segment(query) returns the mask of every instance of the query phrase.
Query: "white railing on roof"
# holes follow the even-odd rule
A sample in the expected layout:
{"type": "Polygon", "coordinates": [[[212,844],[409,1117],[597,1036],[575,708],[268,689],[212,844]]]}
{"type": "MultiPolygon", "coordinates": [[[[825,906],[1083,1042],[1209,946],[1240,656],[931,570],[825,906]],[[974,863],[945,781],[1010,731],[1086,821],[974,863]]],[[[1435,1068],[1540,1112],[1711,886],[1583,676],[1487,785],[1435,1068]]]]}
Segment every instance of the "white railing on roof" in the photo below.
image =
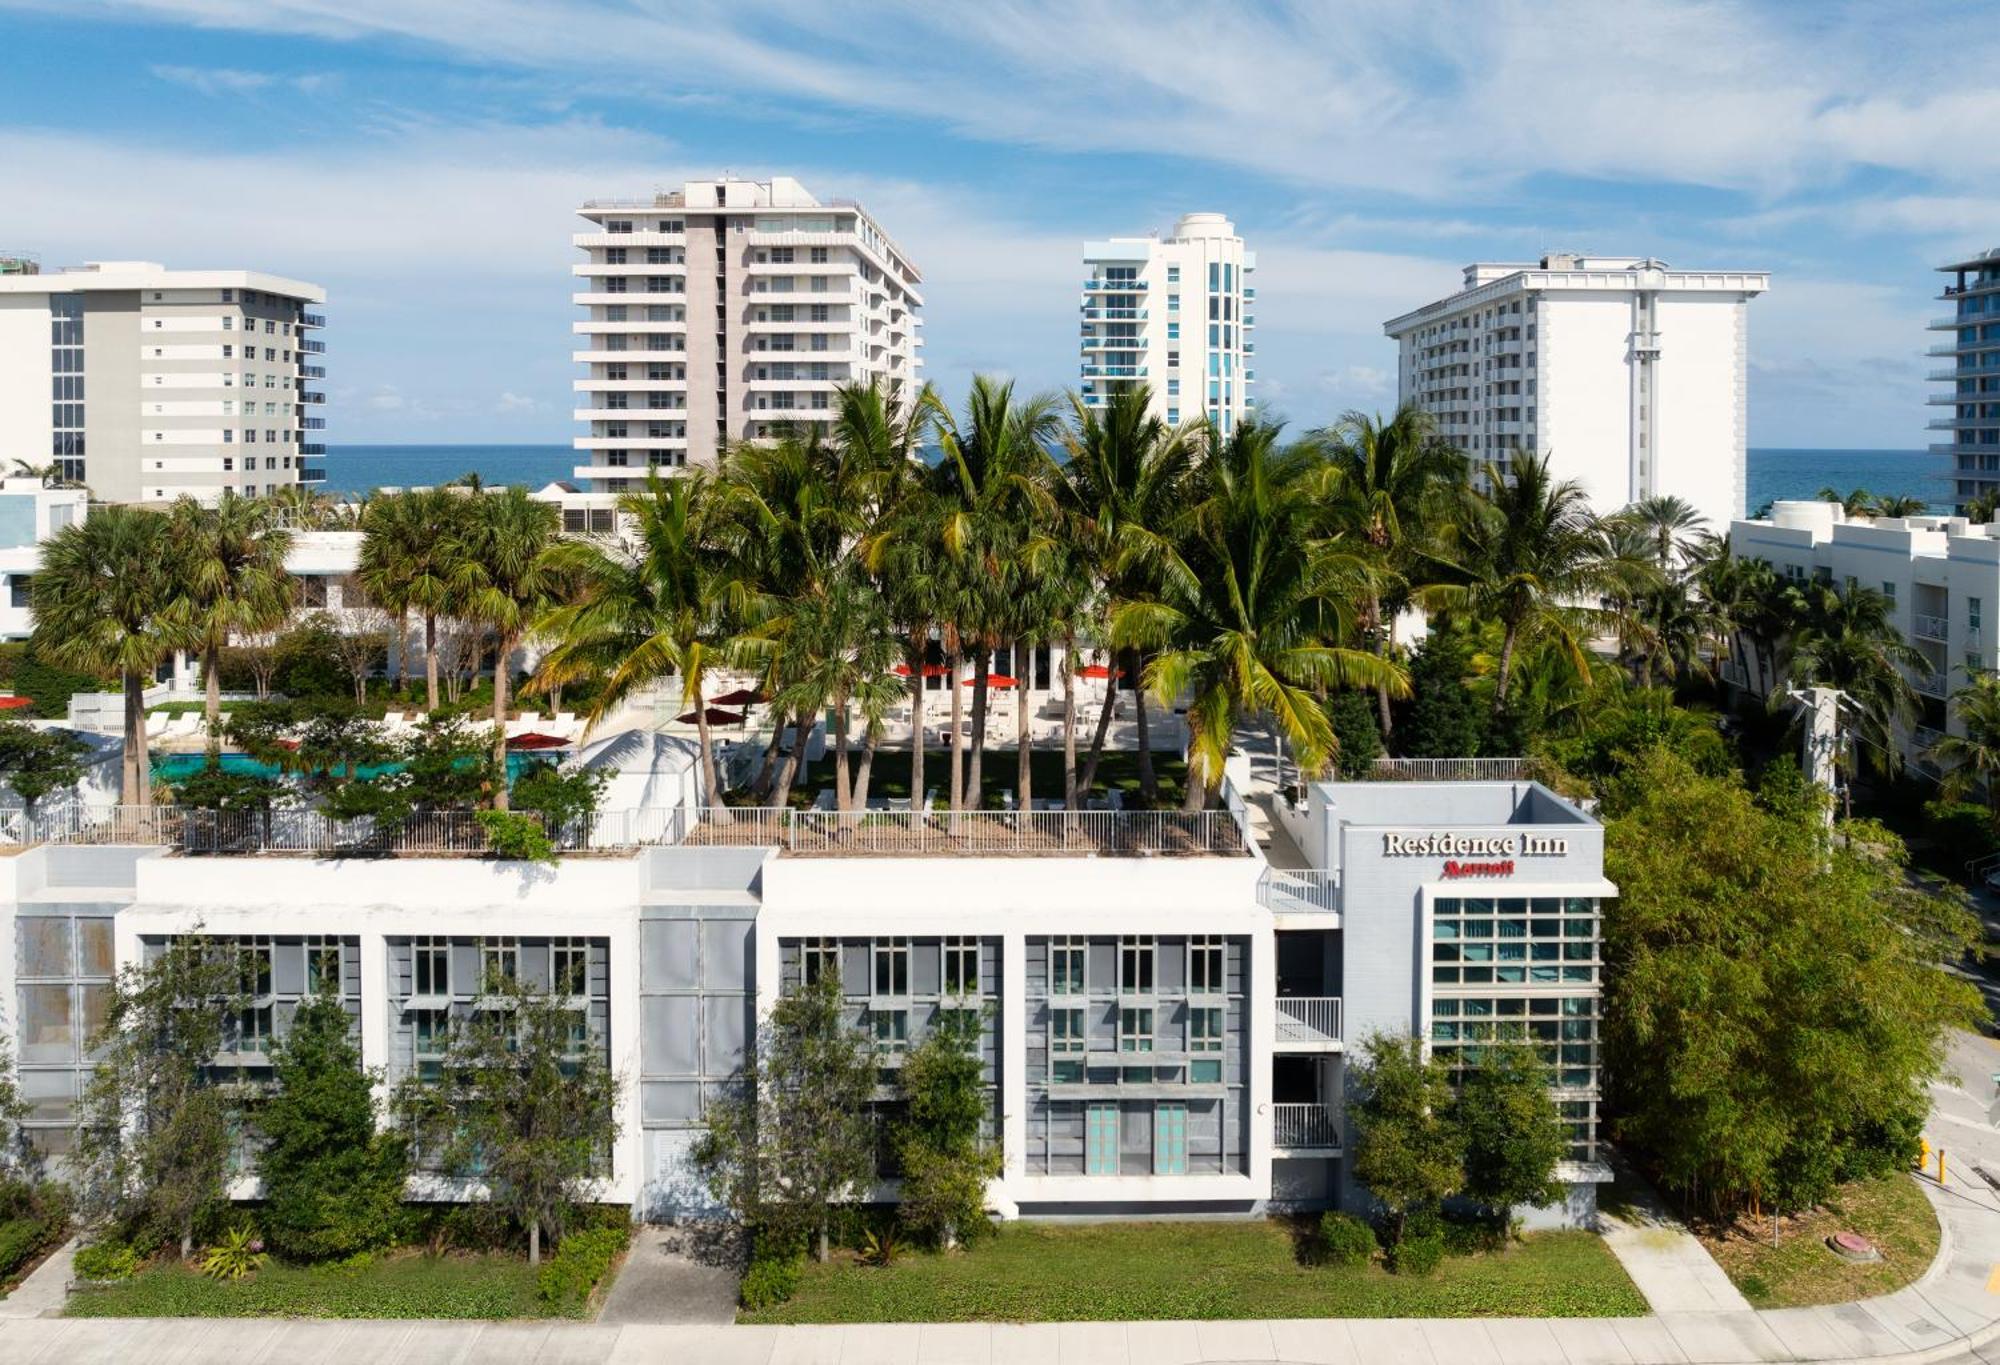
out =
{"type": "Polygon", "coordinates": [[[1341,997],[1316,997],[1280,996],[1277,1000],[1276,1036],[1279,1044],[1292,1043],[1320,1044],[1341,1041],[1341,997]]]}
{"type": "Polygon", "coordinates": [[[1285,870],[1267,868],[1259,880],[1259,903],[1276,913],[1334,913],[1340,910],[1338,873],[1325,869],[1285,870]]]}
{"type": "MultiPolygon", "coordinates": [[[[922,812],[875,810],[847,814],[765,807],[617,809],[548,833],[558,853],[664,845],[777,847],[802,855],[1164,856],[1247,853],[1249,847],[1234,816],[1226,811],[1008,811],[922,812]]],[[[32,815],[21,807],[0,808],[0,843],[137,844],[172,848],[186,854],[295,853],[340,856],[485,854],[491,847],[476,811],[416,812],[401,821],[343,820],[314,809],[210,810],[170,806],[63,807],[32,815]]]]}
{"type": "Polygon", "coordinates": [[[1279,1149],[1321,1149],[1337,1151],[1341,1148],[1339,1129],[1330,1110],[1323,1103],[1272,1103],[1272,1145],[1279,1149]]]}
{"type": "Polygon", "coordinates": [[[1403,758],[1381,757],[1377,759],[1368,777],[1372,780],[1436,781],[1505,781],[1530,779],[1533,775],[1533,761],[1526,758],[1516,757],[1403,758]]]}

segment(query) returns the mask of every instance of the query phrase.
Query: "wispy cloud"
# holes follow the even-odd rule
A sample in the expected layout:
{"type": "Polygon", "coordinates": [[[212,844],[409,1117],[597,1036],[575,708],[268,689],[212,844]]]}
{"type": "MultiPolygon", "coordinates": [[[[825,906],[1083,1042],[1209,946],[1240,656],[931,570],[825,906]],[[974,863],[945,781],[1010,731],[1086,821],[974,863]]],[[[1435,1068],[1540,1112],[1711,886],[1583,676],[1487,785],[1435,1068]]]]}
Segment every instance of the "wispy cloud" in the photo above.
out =
{"type": "Polygon", "coordinates": [[[251,96],[278,89],[304,94],[322,94],[338,84],[338,77],[330,73],[281,74],[232,68],[157,64],[149,66],[150,73],[159,80],[187,87],[207,96],[251,96]]]}

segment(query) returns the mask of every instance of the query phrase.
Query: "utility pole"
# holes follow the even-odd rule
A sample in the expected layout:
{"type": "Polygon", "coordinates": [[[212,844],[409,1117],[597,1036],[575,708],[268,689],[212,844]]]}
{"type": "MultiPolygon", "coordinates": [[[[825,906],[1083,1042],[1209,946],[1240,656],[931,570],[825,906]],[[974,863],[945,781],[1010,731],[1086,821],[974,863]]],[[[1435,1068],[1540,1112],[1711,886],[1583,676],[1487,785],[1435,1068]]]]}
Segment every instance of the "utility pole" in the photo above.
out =
{"type": "Polygon", "coordinates": [[[1833,801],[1838,801],[1837,757],[1839,752],[1839,709],[1846,696],[1837,689],[1817,686],[1801,690],[1797,695],[1808,714],[1804,742],[1803,765],[1809,779],[1824,789],[1833,800],[1826,806],[1825,819],[1830,828],[1834,817],[1833,801]]]}

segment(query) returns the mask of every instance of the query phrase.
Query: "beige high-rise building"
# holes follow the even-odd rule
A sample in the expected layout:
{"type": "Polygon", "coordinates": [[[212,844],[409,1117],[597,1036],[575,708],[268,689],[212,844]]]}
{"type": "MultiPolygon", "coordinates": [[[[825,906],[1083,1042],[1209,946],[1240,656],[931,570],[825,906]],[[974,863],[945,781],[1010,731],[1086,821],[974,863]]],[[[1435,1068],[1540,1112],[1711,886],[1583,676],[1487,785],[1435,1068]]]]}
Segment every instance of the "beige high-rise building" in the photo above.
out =
{"type": "Polygon", "coordinates": [[[585,311],[573,330],[585,340],[573,357],[588,373],[576,381],[579,461],[573,473],[591,489],[613,491],[644,479],[648,470],[712,465],[728,443],[767,437],[786,423],[827,419],[838,386],[875,381],[902,403],[911,401],[919,388],[921,277],[915,265],[865,210],[849,199],[821,203],[796,180],[774,176],[770,181],[698,180],[642,200],[590,200],[577,211],[591,226],[572,238],[588,259],[572,266],[580,284],[573,301],[585,311]]]}
{"type": "Polygon", "coordinates": [[[227,487],[250,495],[323,479],[322,342],[308,333],[323,326],[324,291],[316,285],[245,270],[171,270],[151,261],[105,261],[50,273],[0,272],[0,460],[54,466],[62,477],[88,485],[94,498],[117,502],[165,502],[188,494],[211,502],[227,487]]]}

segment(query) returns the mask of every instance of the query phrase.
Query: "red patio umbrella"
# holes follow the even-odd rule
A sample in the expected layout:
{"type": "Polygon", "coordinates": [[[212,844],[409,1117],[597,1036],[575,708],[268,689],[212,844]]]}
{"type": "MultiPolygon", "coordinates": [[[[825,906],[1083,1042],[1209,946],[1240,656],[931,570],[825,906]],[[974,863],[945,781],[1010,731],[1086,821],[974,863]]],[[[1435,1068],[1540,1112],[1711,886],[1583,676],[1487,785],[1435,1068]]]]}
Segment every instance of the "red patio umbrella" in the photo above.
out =
{"type": "Polygon", "coordinates": [[[525,751],[533,751],[566,748],[570,746],[570,741],[556,736],[538,732],[525,732],[508,738],[507,746],[510,750],[525,751]]]}
{"type": "MultiPolygon", "coordinates": [[[[744,714],[710,707],[706,711],[706,717],[710,725],[732,725],[741,724],[744,720],[744,714]]],[[[696,724],[701,718],[699,713],[691,711],[676,718],[679,723],[696,724]]]]}
{"type": "MultiPolygon", "coordinates": [[[[927,678],[947,676],[949,669],[943,665],[931,664],[924,664],[922,668],[922,676],[927,678]]],[[[894,666],[892,671],[899,676],[907,678],[912,672],[906,663],[899,663],[894,666]]]]}
{"type": "Polygon", "coordinates": [[[740,706],[763,702],[768,699],[761,693],[750,689],[739,688],[709,699],[712,704],[723,706],[740,706]]]}
{"type": "Polygon", "coordinates": [[[1102,680],[1112,678],[1112,670],[1107,666],[1099,664],[1090,664],[1077,670],[1077,676],[1085,679],[1102,680]]]}
{"type": "Polygon", "coordinates": [[[24,696],[10,695],[8,696],[0,696],[0,710],[20,709],[32,706],[32,699],[24,696]]]}
{"type": "MultiPolygon", "coordinates": [[[[1020,680],[1010,675],[996,673],[988,675],[987,682],[989,687],[1002,688],[1017,687],[1020,680]]],[[[963,679],[963,685],[974,686],[977,680],[973,678],[963,679]]]]}

